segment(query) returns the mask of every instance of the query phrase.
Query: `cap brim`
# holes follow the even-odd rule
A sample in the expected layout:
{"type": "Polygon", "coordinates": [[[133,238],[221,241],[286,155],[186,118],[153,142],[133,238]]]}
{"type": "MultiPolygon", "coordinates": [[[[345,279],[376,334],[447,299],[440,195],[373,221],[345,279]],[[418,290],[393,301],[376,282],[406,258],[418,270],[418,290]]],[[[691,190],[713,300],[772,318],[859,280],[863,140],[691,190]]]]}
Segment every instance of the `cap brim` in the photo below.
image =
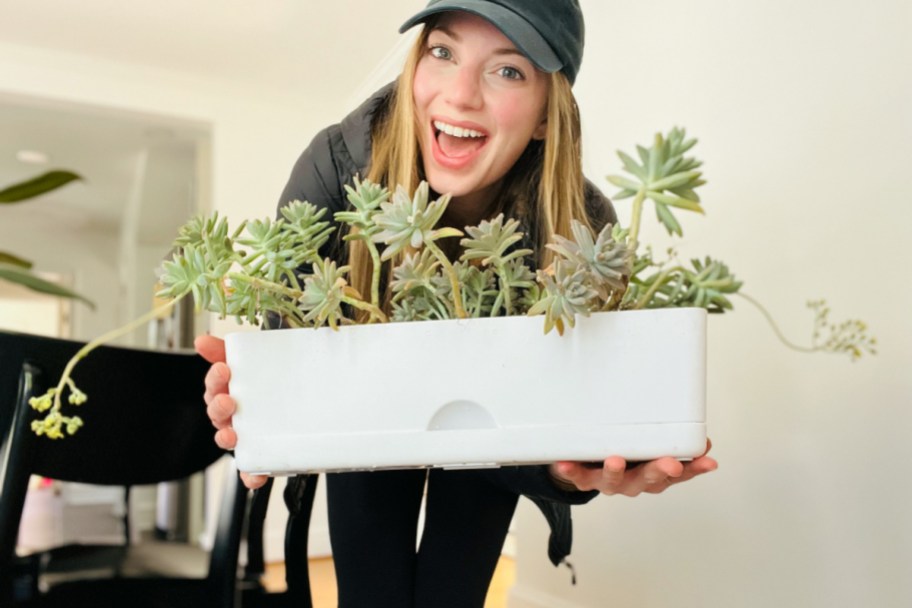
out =
{"type": "Polygon", "coordinates": [[[428,17],[442,12],[461,11],[470,13],[483,18],[495,26],[540,70],[550,73],[560,71],[563,64],[540,33],[528,21],[504,7],[486,0],[464,0],[456,2],[441,2],[419,12],[404,23],[398,31],[402,33],[418,24],[426,21],[428,17]]]}

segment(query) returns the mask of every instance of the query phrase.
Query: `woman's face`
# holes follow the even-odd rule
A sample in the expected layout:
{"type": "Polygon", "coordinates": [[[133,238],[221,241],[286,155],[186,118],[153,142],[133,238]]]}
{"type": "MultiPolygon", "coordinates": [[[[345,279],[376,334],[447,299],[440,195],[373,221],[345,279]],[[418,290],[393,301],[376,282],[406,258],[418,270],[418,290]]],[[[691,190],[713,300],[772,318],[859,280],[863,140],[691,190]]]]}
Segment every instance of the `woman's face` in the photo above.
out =
{"type": "Polygon", "coordinates": [[[418,121],[419,139],[426,179],[436,192],[452,194],[457,204],[471,204],[477,213],[484,213],[497,186],[533,138],[542,139],[546,132],[545,115],[550,78],[538,70],[498,29],[482,18],[463,12],[451,12],[443,15],[429,35],[427,46],[416,68],[413,91],[418,121]]]}

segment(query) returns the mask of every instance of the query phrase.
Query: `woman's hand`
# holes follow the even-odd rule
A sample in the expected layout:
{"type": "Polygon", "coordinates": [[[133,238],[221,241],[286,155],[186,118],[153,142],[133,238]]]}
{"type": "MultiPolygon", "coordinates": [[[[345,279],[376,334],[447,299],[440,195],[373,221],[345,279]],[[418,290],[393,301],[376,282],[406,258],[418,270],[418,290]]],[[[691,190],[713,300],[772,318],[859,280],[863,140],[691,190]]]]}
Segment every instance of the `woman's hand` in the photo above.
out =
{"type": "Polygon", "coordinates": [[[586,463],[562,461],[551,465],[550,473],[560,487],[574,487],[580,491],[598,490],[607,495],[620,494],[632,497],[644,492],[657,494],[672,486],[689,480],[699,475],[713,471],[718,467],[717,461],[706,455],[711,448],[711,443],[708,439],[705,453],[689,462],[682,462],[670,457],[662,458],[628,468],[625,459],[615,456],[607,458],[600,467],[586,463]]]}
{"type": "MultiPolygon", "coordinates": [[[[232,417],[236,410],[236,403],[229,394],[228,389],[230,370],[225,362],[226,360],[224,340],[203,334],[195,339],[194,346],[197,352],[212,365],[206,375],[204,399],[207,406],[207,414],[217,430],[215,434],[215,443],[222,448],[230,451],[236,446],[237,436],[231,425],[232,417]]],[[[251,475],[241,472],[240,477],[247,488],[254,489],[265,484],[267,477],[262,475],[251,475]]]]}

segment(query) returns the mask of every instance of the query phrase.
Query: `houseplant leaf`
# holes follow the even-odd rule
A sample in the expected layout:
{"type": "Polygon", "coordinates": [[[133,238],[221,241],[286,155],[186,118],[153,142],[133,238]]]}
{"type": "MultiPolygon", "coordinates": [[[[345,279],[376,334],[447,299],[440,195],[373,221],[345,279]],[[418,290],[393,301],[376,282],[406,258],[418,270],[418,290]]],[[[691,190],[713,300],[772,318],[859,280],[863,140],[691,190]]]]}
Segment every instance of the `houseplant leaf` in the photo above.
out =
{"type": "Polygon", "coordinates": [[[15,203],[36,197],[59,188],[73,181],[83,179],[78,175],[70,171],[54,170],[23,182],[16,183],[0,191],[0,203],[15,203]]]}
{"type": "Polygon", "coordinates": [[[0,251],[0,264],[8,264],[28,269],[34,265],[29,261],[7,252],[0,251]]]}
{"type": "Polygon", "coordinates": [[[37,292],[66,298],[77,299],[84,302],[94,310],[95,304],[86,298],[74,292],[54,283],[42,279],[26,269],[19,266],[4,263],[0,263],[0,279],[6,280],[15,284],[18,284],[37,292]]]}

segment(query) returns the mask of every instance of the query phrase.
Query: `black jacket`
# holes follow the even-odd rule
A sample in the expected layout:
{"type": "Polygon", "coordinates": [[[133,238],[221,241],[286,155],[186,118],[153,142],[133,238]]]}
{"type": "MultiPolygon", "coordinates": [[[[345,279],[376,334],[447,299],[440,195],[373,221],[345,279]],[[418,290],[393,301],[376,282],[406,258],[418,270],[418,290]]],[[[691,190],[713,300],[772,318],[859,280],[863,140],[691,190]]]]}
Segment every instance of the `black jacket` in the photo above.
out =
{"type": "MultiPolygon", "coordinates": [[[[328,208],[328,218],[334,213],[346,209],[347,203],[344,185],[353,185],[354,177],[367,175],[371,152],[371,124],[378,111],[385,108],[391,96],[394,84],[390,84],[379,91],[339,123],[329,126],[318,133],[296,162],[279,202],[279,208],[294,200],[307,201],[315,205],[328,208]]],[[[526,496],[536,503],[546,517],[551,528],[548,552],[552,562],[557,565],[570,553],[572,533],[569,505],[586,503],[597,495],[598,491],[584,492],[561,490],[553,483],[545,466],[513,466],[487,470],[487,475],[498,485],[518,494],[526,496]]],[[[616,223],[616,216],[608,199],[593,185],[587,181],[586,202],[591,223],[599,230],[605,223],[616,223]]],[[[338,257],[340,253],[338,241],[324,253],[330,257],[338,257]]],[[[309,510],[310,504],[295,506],[309,510]]]]}

